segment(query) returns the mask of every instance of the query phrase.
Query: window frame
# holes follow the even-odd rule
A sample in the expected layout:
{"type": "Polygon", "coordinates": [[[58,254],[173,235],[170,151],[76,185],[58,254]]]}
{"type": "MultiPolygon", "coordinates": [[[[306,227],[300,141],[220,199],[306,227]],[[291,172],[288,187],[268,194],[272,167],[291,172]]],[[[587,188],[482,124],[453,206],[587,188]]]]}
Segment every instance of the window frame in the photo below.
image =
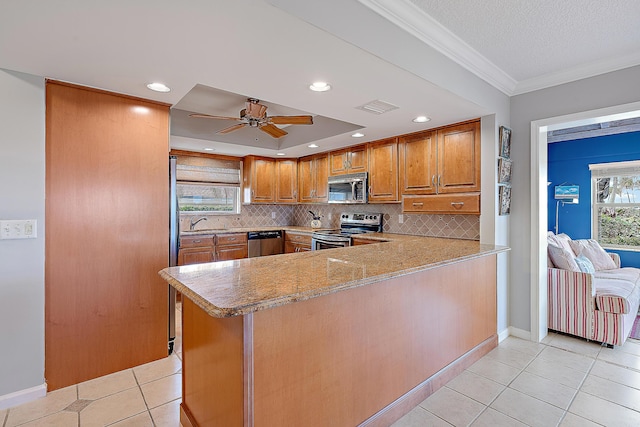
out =
{"type": "MultiPolygon", "coordinates": [[[[222,188],[233,188],[235,191],[234,203],[232,211],[193,210],[181,210],[180,198],[178,195],[178,211],[181,216],[190,215],[239,215],[241,212],[241,189],[239,184],[232,184],[207,182],[177,181],[177,189],[182,185],[201,186],[205,187],[222,188]]],[[[179,195],[179,190],[176,191],[179,195]]]]}
{"type": "Polygon", "coordinates": [[[591,193],[592,197],[591,212],[591,238],[597,241],[603,248],[633,251],[640,251],[640,245],[621,245],[601,242],[599,234],[599,227],[600,221],[599,212],[600,208],[635,208],[640,209],[640,199],[636,202],[621,203],[599,202],[598,193],[598,179],[603,178],[618,178],[635,177],[640,183],[640,161],[627,161],[621,162],[595,164],[590,164],[589,167],[591,174],[591,193]]]}

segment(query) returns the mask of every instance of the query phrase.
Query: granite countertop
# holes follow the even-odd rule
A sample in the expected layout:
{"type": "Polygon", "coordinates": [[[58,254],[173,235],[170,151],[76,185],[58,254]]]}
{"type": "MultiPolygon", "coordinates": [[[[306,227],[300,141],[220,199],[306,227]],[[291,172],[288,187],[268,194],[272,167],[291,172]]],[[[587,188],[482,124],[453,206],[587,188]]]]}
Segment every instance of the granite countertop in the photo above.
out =
{"type": "Polygon", "coordinates": [[[300,226],[264,226],[262,227],[239,227],[231,228],[209,229],[203,229],[191,231],[183,231],[179,234],[183,236],[206,235],[236,233],[242,233],[258,231],[268,231],[281,230],[293,232],[307,233],[309,234],[319,230],[327,230],[331,228],[325,228],[315,229],[310,227],[300,226]]]}
{"type": "MultiPolygon", "coordinates": [[[[476,241],[413,236],[385,233],[357,236],[386,241],[374,244],[244,259],[165,268],[158,274],[176,289],[214,317],[229,317],[275,307],[377,282],[387,279],[458,262],[506,251],[507,247],[482,244],[476,241]]],[[[279,229],[298,231],[307,227],[273,227],[279,229]]]]}

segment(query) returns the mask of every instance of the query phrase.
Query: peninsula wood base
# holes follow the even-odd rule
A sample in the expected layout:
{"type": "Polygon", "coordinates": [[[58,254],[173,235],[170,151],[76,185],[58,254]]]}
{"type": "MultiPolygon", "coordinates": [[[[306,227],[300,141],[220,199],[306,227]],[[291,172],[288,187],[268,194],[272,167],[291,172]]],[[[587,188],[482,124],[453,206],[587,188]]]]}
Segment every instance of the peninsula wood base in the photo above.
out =
{"type": "Polygon", "coordinates": [[[181,421],[184,426],[263,426],[286,425],[324,426],[388,425],[409,411],[445,383],[497,345],[496,324],[496,256],[488,255],[414,273],[296,303],[229,318],[213,318],[189,299],[183,301],[183,400],[181,406],[181,421]]]}

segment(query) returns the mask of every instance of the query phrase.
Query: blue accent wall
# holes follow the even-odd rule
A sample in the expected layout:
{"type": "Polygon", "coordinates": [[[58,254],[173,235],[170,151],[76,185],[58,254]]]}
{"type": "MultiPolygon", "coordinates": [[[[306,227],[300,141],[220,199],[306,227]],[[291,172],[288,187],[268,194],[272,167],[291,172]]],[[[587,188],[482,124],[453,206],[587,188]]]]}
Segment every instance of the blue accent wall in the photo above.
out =
{"type": "MultiPolygon", "coordinates": [[[[565,233],[573,239],[586,239],[591,238],[591,176],[588,165],[598,163],[604,163],[635,160],[640,160],[640,132],[633,132],[616,135],[605,136],[548,144],[548,179],[551,183],[548,187],[548,231],[555,231],[556,217],[556,201],[554,197],[554,189],[556,185],[580,185],[580,190],[579,204],[559,204],[558,211],[558,233],[565,233]]],[[[640,267],[640,252],[630,251],[610,250],[620,254],[622,266],[629,266],[640,267]]]]}

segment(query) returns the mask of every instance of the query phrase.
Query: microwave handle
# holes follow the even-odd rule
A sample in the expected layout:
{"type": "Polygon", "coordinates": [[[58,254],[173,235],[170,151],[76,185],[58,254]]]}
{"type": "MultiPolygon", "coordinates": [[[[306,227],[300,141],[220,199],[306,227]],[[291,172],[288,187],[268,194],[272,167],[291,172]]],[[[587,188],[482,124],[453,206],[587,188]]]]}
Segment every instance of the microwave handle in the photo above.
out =
{"type": "Polygon", "coordinates": [[[351,192],[352,200],[357,200],[356,195],[356,186],[357,182],[353,181],[355,182],[351,182],[351,192]]]}

